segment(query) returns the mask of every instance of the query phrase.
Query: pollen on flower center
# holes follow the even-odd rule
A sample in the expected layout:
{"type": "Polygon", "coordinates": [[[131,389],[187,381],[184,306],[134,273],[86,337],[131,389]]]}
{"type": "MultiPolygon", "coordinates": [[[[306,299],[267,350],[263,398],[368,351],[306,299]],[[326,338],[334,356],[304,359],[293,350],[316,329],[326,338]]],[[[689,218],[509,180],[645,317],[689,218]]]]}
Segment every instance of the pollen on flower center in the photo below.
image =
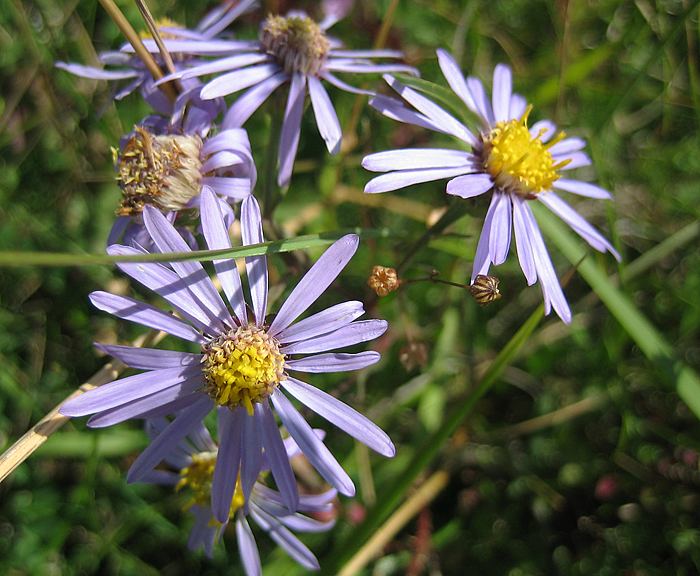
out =
{"type": "MultiPolygon", "coordinates": [[[[184,27],[179,23],[167,17],[163,17],[156,20],[155,25],[162,39],[178,39],[178,35],[168,31],[165,29],[184,29],[184,27]]],[[[139,32],[139,36],[143,39],[151,39],[153,36],[149,30],[143,30],[139,32]]]]}
{"type": "Polygon", "coordinates": [[[493,178],[497,187],[530,199],[539,192],[550,189],[552,184],[559,178],[558,170],[568,163],[567,161],[556,164],[549,150],[549,148],[566,136],[562,132],[547,143],[541,142],[542,131],[533,137],[527,125],[527,120],[531,107],[530,106],[520,119],[498,122],[491,132],[483,136],[483,151],[482,155],[484,167],[493,178]]]}
{"type": "MultiPolygon", "coordinates": [[[[180,470],[180,478],[175,488],[176,492],[187,488],[191,493],[191,498],[187,503],[186,508],[196,505],[205,507],[209,505],[211,497],[211,491],[213,476],[218,452],[200,452],[192,455],[190,465],[180,470]]],[[[231,504],[230,517],[246,503],[239,479],[237,482],[231,504]]]]}
{"type": "Polygon", "coordinates": [[[121,216],[128,216],[140,213],[146,204],[151,204],[163,210],[182,210],[192,198],[199,194],[202,163],[200,159],[202,140],[198,135],[165,135],[157,136],[140,127],[136,127],[133,134],[123,147],[121,152],[114,151],[118,182],[122,190],[123,198],[117,214],[121,216]]]}
{"type": "Polygon", "coordinates": [[[241,405],[245,407],[249,414],[253,414],[253,404],[261,402],[271,394],[284,376],[284,355],[280,353],[277,341],[266,333],[264,329],[254,326],[241,326],[203,345],[204,358],[202,367],[206,381],[206,391],[217,404],[233,409],[241,405]]]}
{"type": "Polygon", "coordinates": [[[286,17],[270,15],[264,22],[262,26],[260,40],[265,51],[276,58],[281,67],[289,74],[297,72],[306,75],[317,75],[325,60],[330,48],[330,44],[324,32],[318,24],[309,18],[301,16],[286,17]]]}

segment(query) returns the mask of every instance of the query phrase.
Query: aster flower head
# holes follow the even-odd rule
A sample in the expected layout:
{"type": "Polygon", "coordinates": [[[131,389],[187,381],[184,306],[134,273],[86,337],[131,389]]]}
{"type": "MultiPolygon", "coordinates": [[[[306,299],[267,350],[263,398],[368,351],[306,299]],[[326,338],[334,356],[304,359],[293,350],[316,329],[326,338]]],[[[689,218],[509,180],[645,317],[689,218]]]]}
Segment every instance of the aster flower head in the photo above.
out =
{"type": "MultiPolygon", "coordinates": [[[[128,474],[129,481],[141,479],[212,410],[218,410],[220,446],[212,483],[212,511],[218,522],[226,522],[239,473],[243,479],[243,496],[249,497],[247,478],[258,478],[264,453],[278,488],[289,510],[295,510],[300,500],[275,419],[275,413],[311,463],[328,482],[342,494],[353,495],[355,485],[291,402],[289,395],[379,453],[393,457],[395,447],[385,433],[361,414],[327,393],[289,374],[354,371],[375,364],[381,358],[377,352],[339,353],[334,351],[379,337],[387,328],[385,320],[355,320],[364,313],[362,303],[353,301],[338,304],[295,322],[325,291],[344,268],[358,247],[358,237],[350,234],[336,241],[300,280],[270,323],[267,319],[268,272],[265,255],[245,258],[250,298],[248,305],[234,259],[215,260],[213,265],[231,308],[226,305],[200,262],[144,263],[120,263],[119,268],[138,282],[165,298],[180,318],[132,298],[101,292],[92,293],[91,301],[97,308],[193,343],[200,347],[197,353],[118,346],[97,345],[127,365],[145,372],[104,385],[64,404],[60,411],[67,416],[93,415],[87,425],[100,428],[133,418],[147,418],[177,413],[176,417],[135,461],[128,474]]],[[[204,238],[209,249],[229,249],[231,245],[219,204],[212,190],[205,186],[201,194],[200,211],[204,238]]],[[[189,252],[188,244],[160,211],[147,204],[142,211],[145,228],[159,252],[189,252]]],[[[242,201],[241,226],[244,245],[263,242],[259,206],[252,195],[242,201]]],[[[116,245],[107,250],[112,255],[144,254],[143,248],[116,245]]]]}
{"type": "MultiPolygon", "coordinates": [[[[113,149],[118,182],[122,192],[121,202],[116,211],[118,217],[110,234],[109,244],[116,243],[121,237],[126,244],[136,243],[147,247],[153,245],[143,225],[142,211],[146,205],[156,208],[167,215],[174,222],[179,212],[199,208],[200,194],[205,185],[214,191],[228,223],[232,221],[233,213],[229,203],[239,202],[250,194],[255,184],[257,175],[248,137],[244,129],[223,130],[212,137],[202,137],[195,133],[173,133],[165,130],[163,126],[151,123],[138,126],[122,140],[119,151],[113,149]]],[[[188,244],[194,241],[188,235],[188,244]]]]}
{"type": "Polygon", "coordinates": [[[381,193],[420,183],[449,178],[446,193],[468,199],[491,192],[491,199],[477,247],[471,281],[488,274],[490,266],[502,264],[508,255],[513,230],[519,262],[529,286],[540,280],[547,314],[553,308],[564,322],[570,322],[571,314],[529,202],[539,201],[563,220],[594,249],[620,257],[609,242],[554,191],[558,190],[590,198],[609,199],[609,192],[593,184],[563,177],[566,171],[590,164],[583,139],[559,133],[552,121],[544,120],[528,125],[532,108],[523,97],[512,92],[512,75],[509,67],[499,64],[494,70],[492,99],[488,98],[482,83],[474,77],[465,78],[454,59],[446,51],[438,50],[439,65],[450,87],[480,121],[479,131],[474,132],[448,112],[428,98],[390,76],[385,77],[388,83],[410,107],[392,98],[378,96],[370,103],[385,116],[452,136],[462,142],[464,149],[407,149],[381,152],[367,156],[362,163],[367,170],[387,173],[369,180],[365,188],[366,193],[381,193]]]}
{"type": "MultiPolygon", "coordinates": [[[[56,67],[79,77],[95,80],[118,81],[128,81],[114,93],[114,100],[120,100],[137,90],[156,112],[166,115],[172,115],[172,127],[188,132],[207,133],[215,118],[223,112],[224,106],[222,100],[205,101],[198,97],[202,84],[196,80],[187,80],[182,83],[183,90],[174,103],[162,91],[141,59],[136,56],[130,44],[125,44],[117,51],[104,51],[97,56],[104,68],[73,63],[57,62],[56,67]]],[[[176,70],[195,60],[200,54],[193,48],[207,41],[209,48],[207,54],[240,49],[248,44],[232,40],[220,39],[216,36],[227,27],[242,13],[250,9],[255,0],[247,0],[236,5],[225,3],[209,12],[194,29],[190,30],[167,18],[157,21],[157,28],[170,53],[176,70]]],[[[157,45],[148,33],[142,33],[142,41],[162,69],[164,64],[157,45]]]]}
{"type": "MultiPolygon", "coordinates": [[[[299,496],[298,508],[291,512],[287,509],[282,494],[265,484],[264,477],[270,469],[263,454],[262,474],[256,478],[245,478],[253,484],[246,491],[246,499],[242,486],[244,479],[239,475],[230,504],[228,518],[222,522],[214,518],[211,507],[211,494],[218,453],[218,447],[205,426],[200,423],[184,438],[163,457],[170,470],[156,469],[147,474],[141,481],[157,484],[169,485],[188,498],[186,507],[194,517],[194,525],[191,531],[188,546],[191,550],[203,549],[210,558],[213,554],[213,547],[230,522],[234,524],[241,561],[248,576],[261,574],[260,560],[255,540],[248,521],[249,517],[296,561],[306,569],[316,570],[320,567],[313,553],[291,532],[320,532],[328,530],[334,526],[335,520],[321,521],[311,518],[307,514],[328,514],[332,512],[336,491],[331,489],[319,494],[303,494],[299,496]]],[[[165,417],[146,421],[149,436],[156,438],[169,425],[165,417]]],[[[283,441],[285,456],[289,460],[299,453],[299,448],[289,436],[283,441]]],[[[323,438],[323,431],[316,430],[317,437],[323,438]]]]}
{"type": "MultiPolygon", "coordinates": [[[[181,70],[164,78],[161,82],[173,79],[191,79],[213,74],[221,74],[204,85],[200,94],[203,99],[213,99],[246,90],[233,104],[225,115],[223,126],[229,128],[242,126],[276,89],[289,82],[289,90],[280,137],[278,158],[279,166],[278,182],[281,187],[289,183],[300,137],[301,121],[307,90],[310,97],[318,129],[330,153],[339,152],[342,133],[337,115],[322,80],[345,91],[368,94],[372,93],[350,86],[335,76],[336,73],[416,72],[413,68],[399,64],[377,64],[372,59],[383,58],[395,59],[403,56],[400,52],[389,50],[343,50],[339,41],[327,35],[327,29],[340,19],[348,9],[348,3],[335,0],[322,3],[327,16],[319,24],[304,13],[296,11],[283,16],[270,14],[262,23],[258,41],[249,43],[248,47],[225,57],[181,70]]],[[[200,49],[205,50],[208,44],[203,42],[200,49]]]]}

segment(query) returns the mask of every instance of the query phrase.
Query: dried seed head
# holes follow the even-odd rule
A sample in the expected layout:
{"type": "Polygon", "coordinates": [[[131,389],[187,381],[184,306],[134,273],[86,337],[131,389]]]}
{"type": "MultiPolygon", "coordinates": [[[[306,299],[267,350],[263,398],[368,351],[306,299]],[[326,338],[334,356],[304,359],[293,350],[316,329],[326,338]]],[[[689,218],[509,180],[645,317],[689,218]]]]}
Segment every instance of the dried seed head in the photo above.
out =
{"type": "Polygon", "coordinates": [[[477,302],[483,306],[501,298],[502,296],[499,290],[499,280],[496,276],[477,275],[473,284],[468,288],[471,294],[477,302]]]}
{"type": "Polygon", "coordinates": [[[280,353],[278,342],[262,328],[255,326],[241,326],[224,334],[204,345],[202,349],[204,356],[202,367],[206,381],[206,391],[218,405],[233,408],[243,405],[249,414],[253,414],[253,404],[261,402],[271,394],[284,377],[284,355],[280,353]]]}
{"type": "Polygon", "coordinates": [[[401,281],[398,277],[397,271],[394,268],[375,265],[368,279],[368,285],[378,296],[383,297],[398,289],[401,281]]]}
{"type": "Polygon", "coordinates": [[[121,205],[116,214],[122,216],[131,216],[141,212],[144,205],[149,204],[166,211],[181,210],[188,204],[191,199],[200,193],[201,171],[202,164],[200,157],[202,139],[196,135],[173,135],[155,136],[142,127],[136,127],[133,134],[120,152],[114,151],[116,165],[118,173],[117,178],[123,194],[121,205]]]}
{"type": "Polygon", "coordinates": [[[260,41],[264,50],[275,58],[279,64],[288,74],[299,73],[306,75],[317,75],[324,63],[330,49],[330,44],[324,32],[318,24],[306,16],[294,16],[286,17],[270,15],[264,22],[261,30],[260,41]]]}

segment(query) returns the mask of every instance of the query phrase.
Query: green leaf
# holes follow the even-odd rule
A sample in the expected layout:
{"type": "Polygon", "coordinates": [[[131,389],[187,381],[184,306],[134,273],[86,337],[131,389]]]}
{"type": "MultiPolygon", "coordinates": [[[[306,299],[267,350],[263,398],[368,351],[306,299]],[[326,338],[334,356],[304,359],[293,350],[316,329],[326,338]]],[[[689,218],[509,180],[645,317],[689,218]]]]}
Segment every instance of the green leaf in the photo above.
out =
{"type": "Polygon", "coordinates": [[[83,254],[40,252],[18,252],[8,251],[0,252],[0,266],[12,267],[42,266],[47,267],[101,265],[109,265],[121,262],[170,262],[194,260],[201,261],[210,261],[225,258],[241,258],[249,256],[274,254],[318,247],[327,245],[347,234],[355,233],[364,238],[385,238],[398,236],[387,229],[366,229],[357,228],[340,231],[306,235],[282,240],[264,242],[243,247],[217,250],[205,250],[177,253],[160,253],[126,256],[112,256],[105,254],[83,254]]]}
{"type": "Polygon", "coordinates": [[[106,431],[78,432],[72,431],[55,433],[35,452],[39,456],[57,458],[78,458],[83,459],[94,453],[100,457],[117,457],[129,455],[145,447],[147,443],[146,435],[142,431],[132,430],[110,430],[106,431]]]}

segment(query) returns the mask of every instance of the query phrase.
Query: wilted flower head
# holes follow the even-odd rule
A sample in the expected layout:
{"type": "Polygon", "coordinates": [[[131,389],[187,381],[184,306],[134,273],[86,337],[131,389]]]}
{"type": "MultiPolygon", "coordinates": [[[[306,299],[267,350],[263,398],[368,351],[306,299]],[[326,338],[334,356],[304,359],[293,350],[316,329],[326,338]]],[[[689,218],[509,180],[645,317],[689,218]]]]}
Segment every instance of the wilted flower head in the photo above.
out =
{"type": "Polygon", "coordinates": [[[619,256],[609,242],[555,193],[554,189],[594,198],[610,198],[609,192],[592,184],[562,177],[565,171],[590,164],[590,158],[582,151],[586,142],[579,138],[568,138],[562,133],[556,135],[556,126],[550,121],[544,120],[528,126],[531,108],[522,96],[513,93],[510,67],[498,65],[494,72],[492,101],[488,99],[482,83],[476,78],[465,78],[453,58],[446,51],[438,50],[439,64],[449,85],[466,106],[479,117],[481,125],[476,133],[428,98],[390,76],[385,79],[411,108],[396,100],[378,96],[370,103],[386,116],[450,135],[463,142],[467,149],[410,149],[382,152],[366,156],[362,165],[369,170],[388,173],[373,179],[366,185],[365,192],[376,193],[398,189],[413,184],[448,178],[447,193],[467,199],[491,192],[491,200],[475,255],[472,282],[480,275],[487,275],[490,265],[502,264],[508,255],[513,229],[519,261],[528,283],[533,285],[539,278],[547,314],[553,308],[565,322],[570,322],[571,314],[529,203],[538,200],[565,221],[572,229],[597,250],[619,256]]]}
{"type": "Polygon", "coordinates": [[[251,194],[257,177],[248,137],[244,129],[224,130],[211,137],[203,138],[196,134],[161,133],[143,125],[135,127],[134,131],[122,139],[120,150],[114,150],[117,180],[122,191],[122,199],[116,211],[118,217],[109,236],[109,245],[122,239],[126,243],[150,247],[152,243],[143,225],[142,212],[147,204],[165,213],[173,222],[180,211],[199,208],[200,194],[205,185],[212,189],[228,222],[232,222],[233,214],[229,203],[240,201],[251,194]]]}
{"type": "MultiPolygon", "coordinates": [[[[394,447],[388,436],[369,420],[333,396],[292,376],[289,372],[314,373],[353,371],[372,365],[380,359],[378,352],[337,353],[333,350],[374,339],[388,328],[384,320],[354,321],[365,312],[360,302],[349,301],[333,306],[294,323],[314,303],[342,271],[358,247],[358,236],[348,235],[333,243],[298,283],[270,323],[267,319],[268,272],[265,255],[245,258],[251,304],[246,303],[236,263],[231,259],[215,260],[213,264],[231,308],[226,305],[200,262],[144,263],[119,263],[120,269],[167,300],[182,319],[137,300],[104,292],[91,293],[92,304],[103,310],[198,345],[198,353],[101,345],[101,349],[132,367],[147,371],[106,384],[62,405],[61,413],[71,416],[94,415],[87,424],[100,428],[133,418],[146,418],[178,413],[174,420],[160,433],[132,465],[127,479],[140,480],[214,408],[218,409],[220,446],[212,483],[212,511],[219,523],[227,520],[239,472],[242,478],[258,477],[264,451],[276,483],[289,510],[296,510],[300,498],[275,420],[273,408],[292,437],[318,472],[343,495],[354,495],[353,482],[289,400],[288,394],[384,456],[394,456],[394,447]]],[[[142,212],[144,225],[156,249],[161,253],[191,251],[186,242],[160,211],[146,204],[142,212]]],[[[204,185],[200,206],[203,234],[209,249],[230,249],[231,243],[215,193],[204,185]]],[[[252,195],[242,202],[241,227],[244,245],[263,242],[260,208],[252,195]]],[[[107,249],[111,255],[144,254],[144,249],[117,245],[107,249]]],[[[242,493],[248,498],[246,482],[242,493]]]]}
{"type": "MultiPolygon", "coordinates": [[[[189,548],[195,550],[202,548],[208,556],[212,557],[214,544],[221,537],[228,523],[234,523],[240,556],[247,576],[261,574],[260,560],[255,540],[247,520],[249,517],[293,558],[306,569],[316,570],[320,567],[314,555],[292,532],[325,532],[334,526],[334,520],[323,522],[301,513],[324,514],[331,512],[336,493],[334,489],[315,495],[300,494],[297,510],[288,511],[281,494],[265,484],[260,477],[238,477],[233,495],[230,502],[229,515],[225,521],[220,521],[213,517],[210,503],[212,498],[213,480],[219,450],[205,426],[199,422],[194,429],[164,456],[164,461],[172,470],[152,470],[141,481],[171,486],[187,497],[186,507],[195,519],[188,543],[189,548]],[[244,494],[243,486],[245,482],[249,484],[244,494]]],[[[169,423],[164,417],[147,421],[147,428],[151,438],[157,438],[169,423]]],[[[299,452],[298,446],[288,437],[284,442],[284,455],[289,459],[299,452]]],[[[266,462],[262,466],[263,474],[270,469],[266,462]]]]}
{"type": "MultiPolygon", "coordinates": [[[[190,79],[212,74],[220,74],[203,87],[200,95],[204,100],[222,97],[247,89],[245,93],[235,101],[226,114],[223,123],[224,128],[241,127],[276,89],[285,83],[290,83],[289,92],[281,132],[278,155],[279,169],[278,182],[281,187],[289,183],[300,137],[301,120],[308,89],[318,129],[330,153],[338,153],[343,133],[334,108],[321,79],[345,91],[368,94],[372,93],[350,86],[336,77],[335,73],[416,72],[413,68],[399,64],[376,64],[371,60],[378,58],[400,58],[402,53],[390,50],[342,50],[340,42],[327,35],[327,29],[346,13],[348,2],[327,2],[323,4],[328,16],[319,24],[302,12],[292,12],[285,16],[269,15],[261,25],[259,39],[232,55],[177,71],[163,79],[190,79]]],[[[199,49],[204,52],[209,44],[203,41],[199,49]]]]}

